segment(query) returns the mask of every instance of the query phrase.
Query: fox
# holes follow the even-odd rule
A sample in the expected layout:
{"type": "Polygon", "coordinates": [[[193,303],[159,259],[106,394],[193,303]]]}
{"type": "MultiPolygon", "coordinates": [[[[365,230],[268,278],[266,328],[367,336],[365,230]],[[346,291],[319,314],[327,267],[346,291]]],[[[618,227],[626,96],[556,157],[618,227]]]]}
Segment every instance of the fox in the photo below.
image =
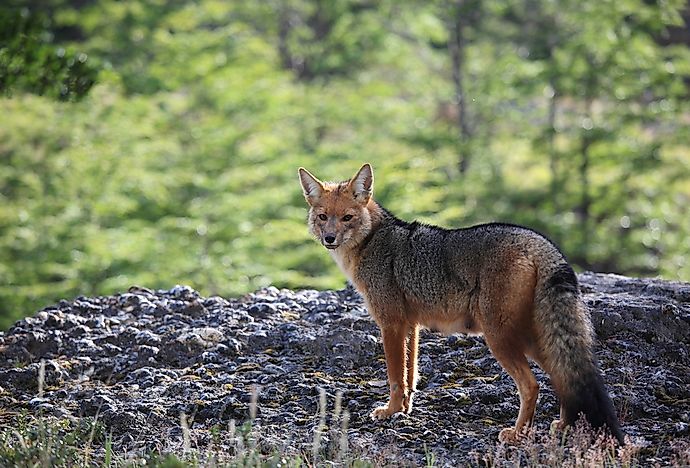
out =
{"type": "Polygon", "coordinates": [[[303,194],[308,206],[308,230],[326,250],[362,297],[367,310],[380,329],[383,344],[389,388],[388,403],[372,410],[371,419],[382,420],[398,413],[410,413],[417,388],[419,334],[422,327],[448,334],[459,333],[482,336],[491,353],[516,384],[520,405],[515,425],[499,431],[499,442],[517,444],[533,424],[539,385],[529,365],[530,359],[548,374],[560,402],[560,418],[552,422],[552,428],[561,429],[574,424],[583,415],[592,427],[607,429],[621,446],[625,443],[613,403],[607,391],[593,349],[594,331],[581,295],[576,274],[556,245],[534,230],[513,224],[491,223],[453,229],[401,220],[373,199],[373,168],[366,162],[351,179],[339,183],[323,182],[301,166],[298,171],[303,194]]]}

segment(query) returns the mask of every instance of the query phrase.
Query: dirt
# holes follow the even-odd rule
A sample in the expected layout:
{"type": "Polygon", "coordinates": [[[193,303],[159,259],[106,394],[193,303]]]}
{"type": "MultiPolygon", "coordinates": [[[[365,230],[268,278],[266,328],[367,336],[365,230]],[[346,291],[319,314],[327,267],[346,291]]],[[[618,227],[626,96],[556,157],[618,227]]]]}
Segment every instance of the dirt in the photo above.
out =
{"type": "MultiPolygon", "coordinates": [[[[96,417],[111,435],[116,451],[133,453],[180,448],[184,440],[180,414],[185,414],[193,447],[201,449],[215,443],[235,451],[232,428],[249,419],[253,388],[257,402],[253,426],[261,451],[312,454],[316,431],[321,432],[320,453],[333,456],[346,441],[349,455],[366,457],[381,465],[422,465],[433,459],[437,466],[480,465],[502,454],[525,463],[534,447],[503,447],[496,441],[501,428],[512,425],[519,409],[514,383],[491,356],[481,338],[422,332],[420,351],[420,381],[412,413],[381,422],[369,419],[370,410],[386,401],[385,362],[377,328],[354,290],[328,291],[263,289],[240,299],[207,298],[188,287],[178,286],[166,291],[133,287],[126,293],[105,297],[80,297],[72,301],[63,301],[19,322],[0,335],[0,402],[3,424],[11,424],[24,413],[59,419],[96,417]],[[321,388],[326,399],[323,421],[318,412],[321,388]],[[45,378],[39,389],[42,360],[45,378]]],[[[597,351],[606,384],[617,408],[623,429],[635,447],[641,464],[667,466],[690,453],[690,284],[587,273],[578,277],[597,332],[597,351]]],[[[546,376],[535,367],[541,390],[535,423],[537,434],[548,434],[550,422],[558,416],[558,404],[546,376]]]]}

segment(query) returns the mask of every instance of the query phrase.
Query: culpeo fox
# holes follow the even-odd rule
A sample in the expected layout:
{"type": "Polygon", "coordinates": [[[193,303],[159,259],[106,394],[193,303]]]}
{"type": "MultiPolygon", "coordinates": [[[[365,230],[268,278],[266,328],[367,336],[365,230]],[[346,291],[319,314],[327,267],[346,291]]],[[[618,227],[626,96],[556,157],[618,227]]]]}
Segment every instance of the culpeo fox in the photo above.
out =
{"type": "Polygon", "coordinates": [[[373,173],[370,165],[365,163],[351,180],[339,183],[323,183],[302,167],[299,175],[305,198],[310,206],[308,222],[310,231],[328,250],[341,269],[363,296],[367,308],[381,330],[390,388],[390,398],[387,404],[373,410],[372,417],[380,420],[398,412],[410,412],[417,379],[417,361],[419,330],[422,326],[448,333],[482,334],[491,352],[516,383],[519,392],[520,408],[515,427],[501,430],[499,440],[515,442],[533,420],[539,386],[528,364],[529,357],[549,374],[561,402],[559,427],[575,423],[581,412],[593,427],[606,426],[622,445],[624,440],[612,402],[606,390],[592,349],[593,329],[579,293],[577,278],[561,252],[545,237],[524,227],[494,223],[453,230],[398,219],[372,199],[373,173]]]}

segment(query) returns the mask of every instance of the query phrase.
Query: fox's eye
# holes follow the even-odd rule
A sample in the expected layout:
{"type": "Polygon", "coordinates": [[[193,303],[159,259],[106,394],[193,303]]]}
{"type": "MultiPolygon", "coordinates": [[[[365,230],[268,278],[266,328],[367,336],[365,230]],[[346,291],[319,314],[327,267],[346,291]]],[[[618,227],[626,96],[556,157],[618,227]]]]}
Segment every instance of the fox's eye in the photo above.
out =
{"type": "Polygon", "coordinates": [[[346,215],[341,219],[346,222],[351,220],[353,217],[354,216],[347,214],[349,215],[346,215]]]}
{"type": "Polygon", "coordinates": [[[327,220],[327,216],[324,214],[319,214],[318,217],[320,220],[325,221],[327,220]]]}

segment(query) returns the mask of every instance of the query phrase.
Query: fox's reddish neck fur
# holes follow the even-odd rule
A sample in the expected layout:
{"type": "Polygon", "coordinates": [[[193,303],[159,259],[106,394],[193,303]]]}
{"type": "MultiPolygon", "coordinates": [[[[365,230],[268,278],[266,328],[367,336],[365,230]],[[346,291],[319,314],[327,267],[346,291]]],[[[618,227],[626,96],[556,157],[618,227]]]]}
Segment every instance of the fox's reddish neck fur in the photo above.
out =
{"type": "Polygon", "coordinates": [[[367,204],[366,208],[369,213],[371,220],[371,229],[369,234],[374,233],[381,225],[385,218],[393,218],[393,215],[384,208],[379,204],[372,198],[370,198],[367,204]]]}

